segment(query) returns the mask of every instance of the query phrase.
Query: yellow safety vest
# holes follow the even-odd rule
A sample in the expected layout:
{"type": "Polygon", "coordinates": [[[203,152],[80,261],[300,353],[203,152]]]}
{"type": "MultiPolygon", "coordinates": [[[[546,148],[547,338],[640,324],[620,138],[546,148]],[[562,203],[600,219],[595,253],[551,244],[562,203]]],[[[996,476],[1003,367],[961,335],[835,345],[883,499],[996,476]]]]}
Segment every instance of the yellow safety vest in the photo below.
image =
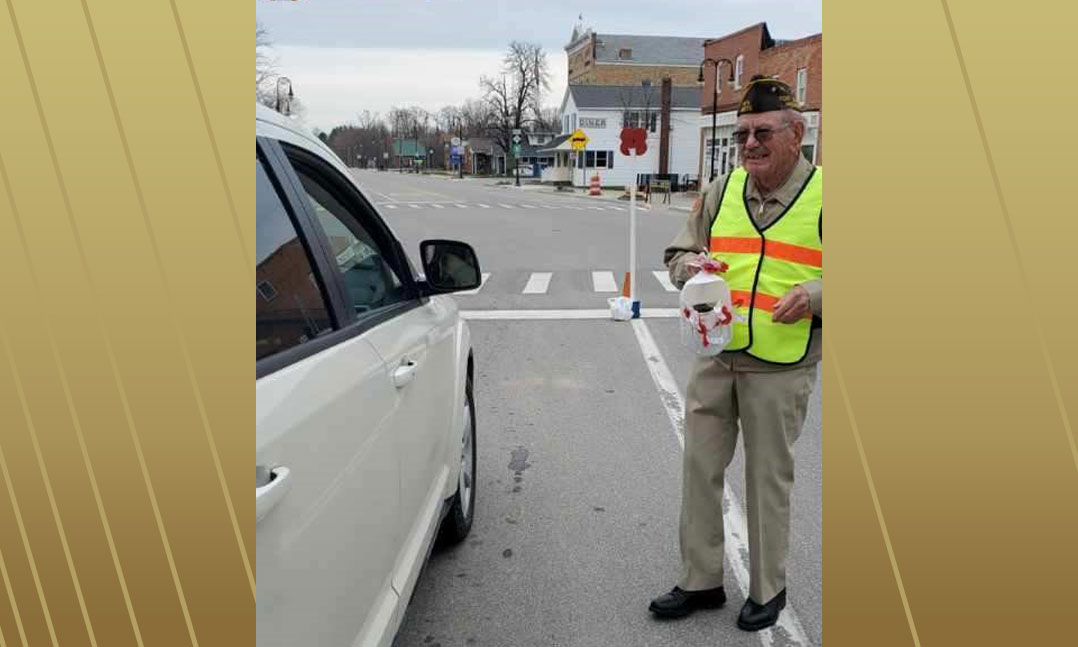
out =
{"type": "Polygon", "coordinates": [[[761,360],[777,364],[794,364],[804,359],[809,350],[813,320],[812,314],[794,323],[775,323],[771,316],[779,299],[797,284],[822,278],[822,167],[816,167],[789,208],[766,228],[760,230],[754,223],[746,205],[747,172],[739,166],[728,177],[711,230],[709,252],[712,257],[723,261],[730,266],[723,276],[729,287],[735,311],[746,320],[734,323],[732,340],[725,350],[729,352],[742,351],[761,360]]]}

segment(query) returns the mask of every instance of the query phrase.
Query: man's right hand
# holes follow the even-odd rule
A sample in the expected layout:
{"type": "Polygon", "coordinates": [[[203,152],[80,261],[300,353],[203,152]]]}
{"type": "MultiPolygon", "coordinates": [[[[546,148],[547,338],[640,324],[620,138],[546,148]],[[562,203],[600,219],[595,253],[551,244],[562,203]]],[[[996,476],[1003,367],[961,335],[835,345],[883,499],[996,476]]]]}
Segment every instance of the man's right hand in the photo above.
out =
{"type": "Polygon", "coordinates": [[[696,253],[696,256],[686,258],[684,262],[685,270],[687,274],[687,278],[691,278],[701,270],[704,263],[710,260],[710,255],[704,252],[696,253]]]}

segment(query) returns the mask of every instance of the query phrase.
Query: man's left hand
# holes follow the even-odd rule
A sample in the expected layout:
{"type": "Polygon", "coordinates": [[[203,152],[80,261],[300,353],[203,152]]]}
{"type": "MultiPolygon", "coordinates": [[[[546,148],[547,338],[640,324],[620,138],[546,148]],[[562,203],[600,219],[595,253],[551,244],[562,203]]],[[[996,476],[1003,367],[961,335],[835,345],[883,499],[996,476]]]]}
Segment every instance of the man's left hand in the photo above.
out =
{"type": "Polygon", "coordinates": [[[811,305],[809,293],[805,288],[799,285],[787,292],[778,302],[771,319],[778,323],[794,323],[811,314],[811,305]]]}

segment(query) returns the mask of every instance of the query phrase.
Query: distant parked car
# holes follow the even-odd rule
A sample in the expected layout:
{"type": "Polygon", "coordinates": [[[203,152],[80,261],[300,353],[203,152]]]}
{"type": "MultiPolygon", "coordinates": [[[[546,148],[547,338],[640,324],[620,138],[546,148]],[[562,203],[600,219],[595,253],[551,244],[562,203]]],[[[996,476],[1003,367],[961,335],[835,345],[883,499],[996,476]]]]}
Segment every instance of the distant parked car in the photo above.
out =
{"type": "Polygon", "coordinates": [[[348,168],[322,143],[273,111],[256,106],[256,402],[257,644],[261,647],[294,647],[303,645],[384,646],[391,644],[434,540],[458,542],[468,535],[473,522],[476,492],[475,368],[469,329],[448,293],[480,286],[480,268],[473,249],[463,242],[436,240],[420,243],[423,277],[414,270],[399,241],[352,178],[348,168]]]}

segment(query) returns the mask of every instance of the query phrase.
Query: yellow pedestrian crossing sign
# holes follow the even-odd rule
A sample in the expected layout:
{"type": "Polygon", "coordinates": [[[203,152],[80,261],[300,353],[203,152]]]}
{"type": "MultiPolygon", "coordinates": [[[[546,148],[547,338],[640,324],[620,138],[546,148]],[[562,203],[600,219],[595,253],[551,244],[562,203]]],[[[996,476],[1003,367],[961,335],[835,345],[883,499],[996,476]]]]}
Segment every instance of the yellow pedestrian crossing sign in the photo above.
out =
{"type": "Polygon", "coordinates": [[[570,137],[570,142],[573,149],[577,151],[584,150],[587,144],[591,141],[581,129],[577,129],[570,137]]]}

